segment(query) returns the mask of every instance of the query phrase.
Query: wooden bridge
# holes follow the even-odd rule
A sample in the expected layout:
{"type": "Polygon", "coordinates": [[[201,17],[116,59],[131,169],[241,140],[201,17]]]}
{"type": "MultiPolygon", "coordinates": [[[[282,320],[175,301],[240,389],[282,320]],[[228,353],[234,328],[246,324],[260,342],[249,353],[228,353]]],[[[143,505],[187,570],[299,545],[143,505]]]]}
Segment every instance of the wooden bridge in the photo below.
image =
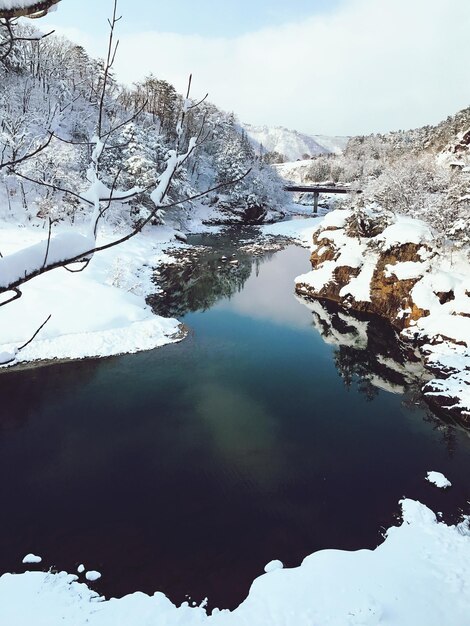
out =
{"type": "Polygon", "coordinates": [[[318,201],[320,193],[338,194],[357,193],[362,193],[362,190],[354,190],[347,186],[330,184],[332,185],[285,185],[284,190],[289,192],[306,193],[313,193],[314,197],[314,203],[313,210],[315,214],[318,212],[318,201]]]}

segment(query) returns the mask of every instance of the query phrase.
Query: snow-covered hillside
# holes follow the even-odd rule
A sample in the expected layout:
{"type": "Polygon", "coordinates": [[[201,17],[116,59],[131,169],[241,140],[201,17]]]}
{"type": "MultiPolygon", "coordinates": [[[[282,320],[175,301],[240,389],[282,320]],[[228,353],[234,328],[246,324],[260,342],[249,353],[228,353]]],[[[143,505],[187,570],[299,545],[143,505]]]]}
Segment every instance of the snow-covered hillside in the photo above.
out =
{"type": "Polygon", "coordinates": [[[248,137],[257,151],[262,146],[266,152],[276,152],[285,156],[290,161],[294,161],[301,158],[306,154],[312,156],[331,153],[338,154],[344,150],[349,139],[348,137],[340,137],[321,135],[310,135],[302,133],[282,127],[255,126],[248,124],[243,124],[243,127],[248,137]]]}

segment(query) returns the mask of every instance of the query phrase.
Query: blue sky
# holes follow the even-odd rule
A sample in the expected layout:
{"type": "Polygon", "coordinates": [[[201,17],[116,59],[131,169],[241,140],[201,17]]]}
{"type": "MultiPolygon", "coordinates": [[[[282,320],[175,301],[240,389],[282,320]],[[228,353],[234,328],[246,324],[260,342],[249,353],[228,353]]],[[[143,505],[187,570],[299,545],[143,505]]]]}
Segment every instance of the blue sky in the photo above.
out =
{"type": "MultiPolygon", "coordinates": [[[[123,17],[120,27],[122,33],[126,33],[147,30],[157,30],[161,32],[171,32],[188,35],[233,37],[268,26],[275,26],[290,21],[297,21],[315,14],[332,12],[343,0],[180,0],[173,2],[154,0],[119,0],[119,12],[123,17]]],[[[67,27],[72,25],[93,35],[104,33],[106,29],[106,19],[112,11],[112,0],[61,0],[56,12],[48,19],[55,24],[67,27]]]]}
{"type": "MultiPolygon", "coordinates": [[[[281,126],[312,134],[347,135],[413,128],[436,123],[470,104],[470,73],[468,63],[470,56],[470,0],[237,0],[179,0],[175,2],[148,0],[119,0],[119,11],[123,16],[118,29],[120,45],[115,67],[117,78],[129,85],[151,73],[172,83],[180,92],[184,91],[189,73],[193,74],[194,98],[208,93],[211,100],[222,109],[235,112],[242,121],[258,125],[281,126]]],[[[112,9],[112,0],[61,0],[56,10],[38,24],[45,29],[52,26],[61,34],[84,46],[92,56],[104,56],[107,39],[107,18],[112,9]]]]}

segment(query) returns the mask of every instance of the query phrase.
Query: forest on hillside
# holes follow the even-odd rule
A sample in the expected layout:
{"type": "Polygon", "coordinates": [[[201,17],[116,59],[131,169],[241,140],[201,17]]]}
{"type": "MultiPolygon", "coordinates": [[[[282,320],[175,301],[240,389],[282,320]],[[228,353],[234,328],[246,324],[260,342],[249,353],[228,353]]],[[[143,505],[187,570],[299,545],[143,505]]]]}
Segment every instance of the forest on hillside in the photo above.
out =
{"type": "MultiPolygon", "coordinates": [[[[32,25],[16,24],[14,34],[15,40],[5,54],[0,69],[3,90],[0,96],[0,220],[29,223],[39,219],[72,223],[84,217],[89,209],[82,196],[91,183],[87,173],[96,144],[97,128],[106,140],[99,156],[99,179],[106,187],[124,190],[137,187],[145,191],[134,195],[128,203],[115,202],[107,209],[105,218],[110,224],[118,226],[133,224],[147,216],[154,209],[150,196],[167,164],[168,156],[177,141],[180,152],[187,150],[191,137],[198,136],[197,148],[175,174],[165,199],[165,205],[179,204],[183,212],[191,210],[191,203],[186,200],[208,189],[219,187],[204,200],[221,211],[221,219],[228,221],[263,221],[269,211],[281,209],[284,199],[281,181],[271,167],[258,158],[234,114],[222,111],[205,99],[199,103],[190,101],[182,129],[177,128],[186,99],[171,84],[152,75],[147,76],[130,87],[119,84],[104,60],[91,58],[82,47],[54,34],[45,37],[32,25]]],[[[0,48],[5,51],[10,36],[6,27],[0,30],[0,48]]]]}

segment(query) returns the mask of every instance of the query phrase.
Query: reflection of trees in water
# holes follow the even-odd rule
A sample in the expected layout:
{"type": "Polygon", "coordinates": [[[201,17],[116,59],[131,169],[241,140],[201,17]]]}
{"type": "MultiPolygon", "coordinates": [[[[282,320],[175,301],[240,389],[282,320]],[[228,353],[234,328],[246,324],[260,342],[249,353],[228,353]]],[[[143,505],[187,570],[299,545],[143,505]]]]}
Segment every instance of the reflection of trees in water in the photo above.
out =
{"type": "Polygon", "coordinates": [[[210,260],[196,259],[194,261],[183,265],[179,263],[167,266],[160,270],[159,284],[164,289],[164,295],[157,295],[149,298],[149,302],[154,310],[159,314],[170,317],[180,317],[189,312],[208,309],[222,298],[229,297],[236,292],[241,290],[251,273],[251,260],[247,259],[240,260],[237,266],[214,259],[210,260]]]}
{"type": "Polygon", "coordinates": [[[404,393],[426,377],[426,371],[415,351],[410,346],[403,344],[392,327],[378,318],[367,317],[343,310],[332,303],[316,301],[308,304],[313,314],[313,322],[325,341],[337,347],[334,357],[336,367],[346,386],[350,388],[353,384],[370,399],[374,398],[380,389],[395,393],[404,393]]]}
{"type": "Polygon", "coordinates": [[[180,317],[189,312],[204,311],[208,309],[218,301],[224,298],[229,298],[234,294],[241,291],[254,269],[256,276],[261,264],[271,258],[274,252],[267,252],[255,257],[248,252],[241,252],[239,241],[234,241],[226,237],[219,237],[212,235],[211,241],[214,246],[210,249],[206,248],[194,249],[188,257],[187,251],[177,255],[176,263],[160,267],[158,282],[164,293],[151,296],[147,300],[157,314],[170,317],[180,317]]]}
{"type": "Polygon", "coordinates": [[[342,346],[335,352],[334,359],[335,365],[345,385],[349,389],[355,381],[358,390],[366,396],[367,400],[372,400],[377,396],[379,391],[377,387],[373,385],[369,377],[370,374],[369,363],[358,360],[358,351],[346,346],[342,346]]]}
{"type": "Polygon", "coordinates": [[[432,425],[441,435],[450,455],[455,452],[456,440],[454,424],[448,424],[448,416],[438,415],[424,404],[421,390],[425,381],[431,377],[415,350],[408,344],[403,343],[393,328],[378,318],[373,318],[343,310],[333,303],[322,301],[307,302],[302,300],[312,311],[314,325],[326,342],[336,346],[334,361],[339,374],[347,388],[354,386],[371,402],[381,390],[403,395],[403,405],[410,410],[424,409],[424,419],[432,425]]]}

